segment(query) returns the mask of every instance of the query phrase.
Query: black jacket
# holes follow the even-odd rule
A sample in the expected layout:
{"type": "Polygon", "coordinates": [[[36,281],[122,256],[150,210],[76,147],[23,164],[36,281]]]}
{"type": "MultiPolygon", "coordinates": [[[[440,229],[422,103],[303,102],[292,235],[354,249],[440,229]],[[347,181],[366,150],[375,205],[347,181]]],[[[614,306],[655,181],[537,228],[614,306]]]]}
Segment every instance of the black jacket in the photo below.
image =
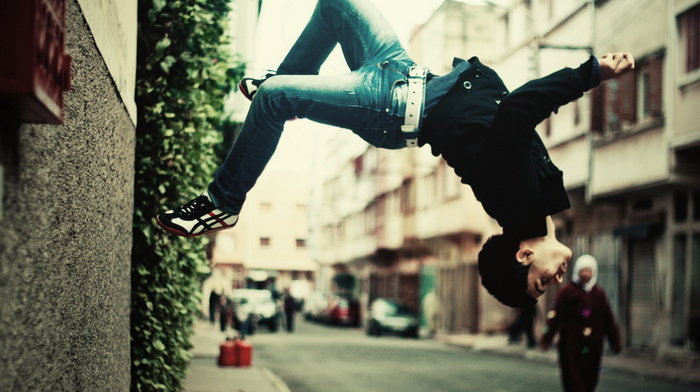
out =
{"type": "Polygon", "coordinates": [[[496,72],[480,63],[477,57],[468,60],[473,65],[459,76],[459,80],[431,111],[425,120],[419,138],[419,145],[430,144],[434,155],[441,155],[462,179],[463,183],[469,184],[487,213],[503,227],[505,233],[524,239],[547,235],[545,217],[569,208],[570,204],[563,183],[562,172],[551,162],[546,149],[535,129],[538,124],[561,106],[582,96],[584,92],[598,84],[601,77],[597,60],[593,57],[576,69],[566,68],[542,78],[531,81],[510,93],[496,72]]]}

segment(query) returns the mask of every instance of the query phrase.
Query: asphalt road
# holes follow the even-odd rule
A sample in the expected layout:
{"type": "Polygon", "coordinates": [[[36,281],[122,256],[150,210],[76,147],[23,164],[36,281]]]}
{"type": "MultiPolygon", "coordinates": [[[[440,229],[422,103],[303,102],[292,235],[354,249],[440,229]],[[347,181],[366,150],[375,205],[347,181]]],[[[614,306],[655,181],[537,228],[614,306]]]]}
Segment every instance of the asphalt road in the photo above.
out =
{"type": "MultiPolygon", "coordinates": [[[[292,392],[385,392],[402,391],[476,392],[561,391],[558,366],[550,362],[529,360],[502,355],[478,352],[450,346],[428,339],[416,340],[390,336],[367,337],[362,329],[332,327],[309,323],[298,319],[296,332],[291,333],[281,330],[277,333],[267,332],[264,328],[253,337],[255,365],[268,368],[282,379],[292,392]]],[[[646,379],[630,374],[619,374],[603,369],[597,392],[697,392],[692,386],[655,379],[646,379]]]]}

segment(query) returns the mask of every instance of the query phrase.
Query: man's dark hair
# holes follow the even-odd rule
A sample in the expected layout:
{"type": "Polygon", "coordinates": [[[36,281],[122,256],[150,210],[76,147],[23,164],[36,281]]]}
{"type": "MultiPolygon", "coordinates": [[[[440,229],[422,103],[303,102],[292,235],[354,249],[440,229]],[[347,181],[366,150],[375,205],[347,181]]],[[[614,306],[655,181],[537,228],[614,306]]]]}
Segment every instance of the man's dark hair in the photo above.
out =
{"type": "Polygon", "coordinates": [[[530,266],[519,263],[515,256],[519,249],[520,241],[504,235],[495,235],[487,240],[478,256],[478,267],[482,283],[489,293],[502,303],[508,306],[518,308],[534,304],[536,300],[527,293],[527,278],[530,266]]]}

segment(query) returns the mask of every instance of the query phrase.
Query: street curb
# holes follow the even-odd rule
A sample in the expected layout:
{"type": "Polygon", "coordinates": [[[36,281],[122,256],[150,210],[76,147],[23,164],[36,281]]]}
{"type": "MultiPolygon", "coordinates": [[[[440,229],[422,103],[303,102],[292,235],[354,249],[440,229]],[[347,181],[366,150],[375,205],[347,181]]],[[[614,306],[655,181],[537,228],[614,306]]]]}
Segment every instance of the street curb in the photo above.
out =
{"type": "Polygon", "coordinates": [[[285,382],[280,379],[277,375],[267,368],[261,368],[265,374],[277,391],[282,392],[291,392],[291,391],[288,387],[285,382]]]}
{"type": "MultiPolygon", "coordinates": [[[[633,366],[626,366],[621,362],[626,361],[624,357],[604,355],[601,367],[601,371],[618,371],[644,378],[670,381],[683,383],[689,385],[700,385],[700,376],[697,376],[695,372],[689,369],[676,369],[669,371],[662,366],[658,368],[637,368],[633,366]]],[[[556,349],[545,352],[533,351],[515,347],[511,348],[488,345],[483,346],[478,343],[478,339],[467,342],[461,342],[452,340],[448,337],[442,336],[435,340],[447,345],[454,347],[458,347],[469,351],[482,352],[510,357],[519,357],[524,359],[557,364],[558,360],[556,349]]]]}

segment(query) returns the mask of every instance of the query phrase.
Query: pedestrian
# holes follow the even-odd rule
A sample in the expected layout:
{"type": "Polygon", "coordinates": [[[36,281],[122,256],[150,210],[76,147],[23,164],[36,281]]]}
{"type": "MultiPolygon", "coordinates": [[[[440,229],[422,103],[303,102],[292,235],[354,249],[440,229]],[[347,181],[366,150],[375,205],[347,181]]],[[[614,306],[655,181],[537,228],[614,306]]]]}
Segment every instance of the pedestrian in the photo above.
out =
{"type": "Polygon", "coordinates": [[[607,337],[613,353],[620,353],[621,347],[619,327],[613,315],[605,292],[597,283],[597,261],[592,255],[582,255],[575,262],[572,281],[558,292],[552,309],[548,312],[547,321],[541,341],[542,349],[547,350],[551,345],[555,335],[559,333],[558,353],[562,384],[565,392],[593,392],[597,386],[601,361],[604,345],[604,338],[607,337]]]}
{"type": "Polygon", "coordinates": [[[520,342],[523,333],[525,334],[527,342],[527,347],[531,349],[536,347],[536,340],[534,334],[534,321],[536,314],[536,305],[534,303],[520,308],[516,310],[517,314],[516,318],[512,324],[508,327],[509,343],[514,344],[520,342]]]}
{"type": "Polygon", "coordinates": [[[210,292],[209,301],[209,316],[211,324],[214,325],[216,320],[217,313],[219,309],[219,303],[221,295],[216,292],[217,291],[213,290],[210,292]]]}
{"type": "Polygon", "coordinates": [[[455,57],[452,72],[439,77],[416,65],[379,12],[366,0],[319,0],[309,22],[276,71],[260,79],[243,78],[239,88],[252,102],[237,140],[205,192],[188,203],[158,215],[157,221],[166,231],[183,236],[196,236],[232,227],[238,220],[247,192],[251,189],[275,150],[286,120],[303,118],[351,130],[373,146],[390,149],[430,145],[434,155],[443,157],[465,184],[469,184],[487,212],[503,227],[503,234],[489,238],[479,256],[479,268],[483,284],[491,294],[510,307],[531,304],[549,285],[560,281],[572,252],[556,239],[551,215],[570,207],[560,171],[551,161],[534,127],[560,106],[578,98],[604,80],[620,75],[634,67],[633,57],[627,53],[606,54],[599,60],[592,56],[577,68],[567,68],[528,83],[510,93],[498,75],[474,56],[467,61],[455,57]],[[338,42],[351,72],[342,75],[318,76],[320,67],[338,42]]]}
{"type": "Polygon", "coordinates": [[[289,289],[285,289],[285,294],[283,300],[283,305],[285,316],[287,333],[288,331],[290,333],[294,331],[294,321],[296,310],[296,302],[294,297],[290,293],[289,289]]]}
{"type": "Polygon", "coordinates": [[[231,315],[232,317],[231,308],[228,299],[225,295],[221,295],[219,299],[219,316],[220,328],[221,332],[225,332],[229,324],[231,324],[231,315]]]}
{"type": "Polygon", "coordinates": [[[431,337],[435,336],[437,330],[440,311],[440,302],[437,294],[434,289],[424,296],[422,303],[423,314],[427,323],[428,333],[431,337]]]}

